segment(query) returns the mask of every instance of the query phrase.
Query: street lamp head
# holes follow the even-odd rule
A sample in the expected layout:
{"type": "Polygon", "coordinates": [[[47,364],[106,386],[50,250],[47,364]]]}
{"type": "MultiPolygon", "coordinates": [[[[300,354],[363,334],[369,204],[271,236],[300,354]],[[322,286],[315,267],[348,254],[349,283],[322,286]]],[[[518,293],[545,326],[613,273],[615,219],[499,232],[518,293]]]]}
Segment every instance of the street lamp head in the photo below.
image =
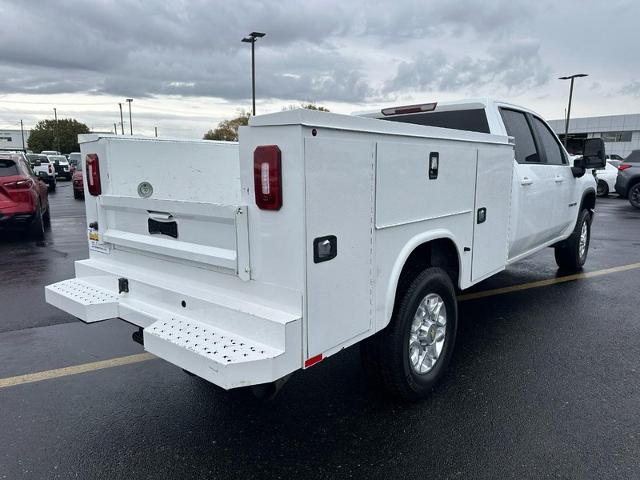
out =
{"type": "Polygon", "coordinates": [[[131,98],[127,98],[126,100],[127,102],[131,102],[134,100],[131,98]]]}
{"type": "Polygon", "coordinates": [[[581,74],[576,74],[568,76],[559,77],[559,79],[566,80],[573,79],[571,78],[576,78],[585,77],[589,75],[587,74],[583,74],[583,73],[581,74]]]}
{"type": "Polygon", "coordinates": [[[265,36],[266,34],[267,33],[257,32],[251,32],[250,35],[251,37],[256,38],[261,38],[265,36]]]}
{"type": "Polygon", "coordinates": [[[255,39],[250,37],[245,37],[243,38],[242,38],[241,42],[248,43],[253,43],[255,39]]]}

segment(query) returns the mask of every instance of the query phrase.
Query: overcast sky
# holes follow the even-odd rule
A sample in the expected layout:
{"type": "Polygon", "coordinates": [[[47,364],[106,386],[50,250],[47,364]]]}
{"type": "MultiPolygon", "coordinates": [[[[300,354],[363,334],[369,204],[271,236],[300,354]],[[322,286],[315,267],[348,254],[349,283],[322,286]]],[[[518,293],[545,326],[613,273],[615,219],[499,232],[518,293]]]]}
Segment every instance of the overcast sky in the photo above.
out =
{"type": "MultiPolygon", "coordinates": [[[[52,118],[54,106],[62,118],[73,117],[97,130],[110,130],[119,119],[117,103],[132,96],[134,132],[151,134],[155,125],[161,134],[198,137],[221,120],[250,107],[250,45],[239,40],[254,29],[268,34],[256,44],[258,114],[279,110],[284,106],[310,100],[341,114],[388,105],[484,96],[504,99],[530,107],[550,119],[563,117],[570,85],[556,77],[583,72],[591,76],[576,81],[572,116],[640,113],[640,63],[638,59],[640,7],[638,0],[567,0],[524,2],[513,0],[290,1],[286,0],[168,1],[0,0],[0,128],[17,128],[21,118],[29,128],[42,118],[52,118]]],[[[129,126],[125,103],[125,130],[129,126]]]]}

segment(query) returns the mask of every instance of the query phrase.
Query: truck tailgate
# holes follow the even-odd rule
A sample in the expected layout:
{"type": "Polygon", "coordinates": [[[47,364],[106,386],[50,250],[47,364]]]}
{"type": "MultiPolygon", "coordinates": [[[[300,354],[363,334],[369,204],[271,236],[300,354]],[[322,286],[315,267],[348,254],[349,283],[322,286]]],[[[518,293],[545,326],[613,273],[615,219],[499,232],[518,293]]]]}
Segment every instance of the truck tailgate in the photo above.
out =
{"type": "Polygon", "coordinates": [[[114,137],[98,137],[81,144],[82,155],[98,154],[103,194],[97,197],[87,196],[88,202],[95,202],[95,209],[97,228],[89,232],[96,240],[91,243],[92,250],[103,253],[121,250],[183,262],[194,262],[195,266],[238,275],[246,281],[249,277],[249,258],[247,210],[240,202],[239,162],[237,145],[232,143],[160,141],[137,138],[114,137]]]}

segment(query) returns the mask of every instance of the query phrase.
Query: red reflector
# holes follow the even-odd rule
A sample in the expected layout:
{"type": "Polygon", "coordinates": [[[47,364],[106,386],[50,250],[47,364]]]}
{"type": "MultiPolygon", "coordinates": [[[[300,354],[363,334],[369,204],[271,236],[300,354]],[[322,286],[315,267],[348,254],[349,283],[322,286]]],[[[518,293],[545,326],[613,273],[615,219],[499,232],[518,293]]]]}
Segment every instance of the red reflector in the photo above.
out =
{"type": "Polygon", "coordinates": [[[632,165],[622,163],[624,164],[621,164],[617,167],[619,171],[623,171],[631,167],[632,165]]]}
{"type": "Polygon", "coordinates": [[[101,184],[99,168],[99,162],[97,154],[88,154],[86,157],[87,184],[89,192],[92,196],[97,196],[101,194],[101,184]]]}
{"type": "Polygon", "coordinates": [[[48,165],[48,170],[49,174],[53,174],[53,168],[51,164],[48,165]]]}
{"type": "Polygon", "coordinates": [[[384,116],[403,114],[407,114],[425,112],[432,111],[437,107],[437,102],[430,103],[397,107],[382,109],[381,112],[384,116]]]}
{"type": "Polygon", "coordinates": [[[307,368],[315,364],[320,362],[323,358],[323,354],[319,354],[317,355],[312,357],[304,361],[304,368],[307,368]]]}
{"type": "Polygon", "coordinates": [[[256,206],[261,209],[266,210],[279,210],[282,205],[282,186],[281,163],[281,152],[278,146],[275,145],[257,146],[254,152],[254,185],[256,206]]]}

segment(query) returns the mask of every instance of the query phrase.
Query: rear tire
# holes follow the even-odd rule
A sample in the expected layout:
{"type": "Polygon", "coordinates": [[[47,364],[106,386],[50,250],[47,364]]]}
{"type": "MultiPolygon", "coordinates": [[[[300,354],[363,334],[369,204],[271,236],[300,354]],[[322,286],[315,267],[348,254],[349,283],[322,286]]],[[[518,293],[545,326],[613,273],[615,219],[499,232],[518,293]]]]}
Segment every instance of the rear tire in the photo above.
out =
{"type": "Polygon", "coordinates": [[[56,190],[56,183],[54,182],[49,184],[48,189],[49,192],[55,192],[56,190]]]}
{"type": "Polygon", "coordinates": [[[631,205],[638,209],[640,209],[640,182],[632,186],[628,194],[628,198],[631,205]]]}
{"type": "Polygon", "coordinates": [[[609,192],[609,188],[607,183],[603,180],[598,180],[597,187],[597,196],[601,197],[605,197],[608,196],[609,192]]]}
{"type": "Polygon", "coordinates": [[[76,190],[75,189],[73,193],[74,199],[81,199],[82,197],[82,195],[76,190]]]}
{"type": "Polygon", "coordinates": [[[411,401],[417,401],[425,398],[442,377],[450,361],[454,348],[457,325],[457,308],[454,285],[448,274],[441,268],[431,267],[419,272],[406,286],[401,286],[390,324],[383,330],[363,342],[361,346],[364,367],[368,377],[380,384],[392,395],[411,401]]]}
{"type": "Polygon", "coordinates": [[[44,226],[43,215],[39,204],[38,204],[33,218],[30,224],[29,223],[28,231],[31,237],[37,240],[41,240],[44,239],[44,226]]]}
{"type": "Polygon", "coordinates": [[[557,264],[561,269],[569,271],[577,271],[581,270],[586,260],[590,243],[591,214],[589,210],[583,209],[580,213],[573,232],[569,238],[555,247],[555,259],[557,264]]]}

